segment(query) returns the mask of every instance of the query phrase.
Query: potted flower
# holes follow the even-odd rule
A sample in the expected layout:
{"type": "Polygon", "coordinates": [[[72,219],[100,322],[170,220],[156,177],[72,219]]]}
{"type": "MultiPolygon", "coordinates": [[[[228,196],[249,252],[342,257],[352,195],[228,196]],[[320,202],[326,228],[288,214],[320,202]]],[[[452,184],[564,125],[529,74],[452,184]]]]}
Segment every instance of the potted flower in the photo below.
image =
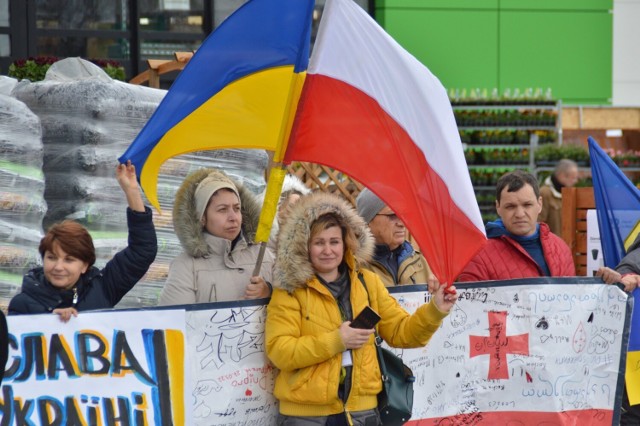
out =
{"type": "MultiPolygon", "coordinates": [[[[30,57],[26,59],[19,59],[13,62],[9,67],[8,76],[20,80],[27,79],[33,82],[44,80],[46,73],[53,63],[57,62],[60,58],[49,56],[39,56],[35,57],[30,57]]],[[[92,62],[100,67],[112,78],[117,80],[124,81],[126,77],[124,67],[117,61],[111,60],[93,59],[92,62]]]]}
{"type": "Polygon", "coordinates": [[[35,57],[30,57],[26,59],[19,59],[10,64],[8,72],[8,76],[18,79],[18,80],[27,79],[33,82],[40,81],[44,79],[47,71],[53,63],[57,62],[59,58],[51,56],[39,56],[35,57]]]}

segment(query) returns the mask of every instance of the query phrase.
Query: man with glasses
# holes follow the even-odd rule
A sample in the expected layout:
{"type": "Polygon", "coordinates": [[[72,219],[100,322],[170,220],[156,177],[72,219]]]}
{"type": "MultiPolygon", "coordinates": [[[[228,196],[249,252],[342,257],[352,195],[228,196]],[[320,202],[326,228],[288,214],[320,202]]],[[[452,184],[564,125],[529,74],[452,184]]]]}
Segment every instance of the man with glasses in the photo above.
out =
{"type": "Polygon", "coordinates": [[[425,259],[407,240],[407,230],[404,224],[388,206],[370,190],[365,188],[358,196],[356,200],[356,206],[359,214],[363,217],[375,239],[376,245],[375,252],[369,268],[378,274],[386,286],[413,284],[428,284],[435,279],[425,259]]]}

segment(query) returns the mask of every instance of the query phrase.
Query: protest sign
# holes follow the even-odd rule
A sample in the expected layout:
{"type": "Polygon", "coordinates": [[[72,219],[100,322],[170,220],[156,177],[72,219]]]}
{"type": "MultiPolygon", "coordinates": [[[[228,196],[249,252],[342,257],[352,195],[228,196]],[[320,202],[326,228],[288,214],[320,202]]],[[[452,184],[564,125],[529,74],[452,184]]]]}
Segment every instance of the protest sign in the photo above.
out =
{"type": "MultiPolygon", "coordinates": [[[[273,425],[279,408],[272,392],[276,372],[264,355],[264,324],[267,310],[263,300],[187,305],[184,309],[159,309],[84,313],[63,325],[54,315],[18,316],[9,317],[11,344],[0,404],[3,425],[36,424],[48,425],[115,424],[273,425]]],[[[562,425],[578,424],[609,425],[618,420],[632,299],[617,287],[600,284],[593,278],[534,278],[458,285],[459,301],[425,348],[395,350],[416,375],[413,417],[409,424],[484,424],[537,425],[543,423],[562,425]]],[[[424,286],[405,286],[389,289],[403,307],[411,312],[430,298],[424,286]]]]}

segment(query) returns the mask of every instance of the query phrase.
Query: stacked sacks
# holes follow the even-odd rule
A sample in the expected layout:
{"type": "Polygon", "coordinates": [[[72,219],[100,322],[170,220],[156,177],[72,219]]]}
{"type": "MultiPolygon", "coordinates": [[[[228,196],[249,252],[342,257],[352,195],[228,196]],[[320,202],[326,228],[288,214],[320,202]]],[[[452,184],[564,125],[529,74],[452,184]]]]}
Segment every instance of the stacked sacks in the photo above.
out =
{"type": "Polygon", "coordinates": [[[39,242],[43,235],[42,221],[47,209],[44,194],[45,183],[42,170],[43,158],[43,150],[40,121],[37,116],[30,111],[25,104],[11,97],[0,94],[0,308],[5,310],[11,298],[20,287],[23,275],[31,268],[41,265],[41,258],[38,252],[39,242]]]}
{"type": "MultiPolygon", "coordinates": [[[[37,83],[19,82],[11,94],[25,103],[41,118],[44,148],[45,199],[49,208],[44,220],[44,227],[64,219],[74,219],[86,226],[92,235],[97,253],[96,266],[101,267],[118,251],[126,246],[127,234],[125,210],[126,200],[115,178],[117,159],[126,149],[150,117],[166,92],[162,90],[132,85],[112,80],[101,69],[86,61],[73,58],[57,62],[50,69],[45,80],[37,83]]],[[[121,302],[118,307],[134,307],[155,306],[167,275],[170,262],[182,250],[174,232],[171,217],[173,199],[178,187],[189,172],[199,167],[215,167],[223,169],[259,192],[264,186],[263,176],[268,157],[264,151],[225,150],[190,154],[167,161],[162,167],[158,182],[158,193],[162,214],[154,211],[154,222],[158,236],[159,248],[157,257],[147,274],[121,302]]]]}

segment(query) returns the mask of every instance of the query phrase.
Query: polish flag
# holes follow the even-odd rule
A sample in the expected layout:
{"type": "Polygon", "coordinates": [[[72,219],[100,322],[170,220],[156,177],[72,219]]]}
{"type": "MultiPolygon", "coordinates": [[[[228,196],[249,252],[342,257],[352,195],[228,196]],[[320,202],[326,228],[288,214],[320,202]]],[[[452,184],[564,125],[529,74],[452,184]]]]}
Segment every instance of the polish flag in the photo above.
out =
{"type": "Polygon", "coordinates": [[[416,241],[439,280],[450,284],[486,241],[485,231],[469,175],[460,138],[446,90],[431,72],[389,36],[364,10],[351,0],[332,0],[327,2],[299,103],[284,161],[306,161],[322,164],[345,172],[377,194],[403,221],[416,241]]]}

